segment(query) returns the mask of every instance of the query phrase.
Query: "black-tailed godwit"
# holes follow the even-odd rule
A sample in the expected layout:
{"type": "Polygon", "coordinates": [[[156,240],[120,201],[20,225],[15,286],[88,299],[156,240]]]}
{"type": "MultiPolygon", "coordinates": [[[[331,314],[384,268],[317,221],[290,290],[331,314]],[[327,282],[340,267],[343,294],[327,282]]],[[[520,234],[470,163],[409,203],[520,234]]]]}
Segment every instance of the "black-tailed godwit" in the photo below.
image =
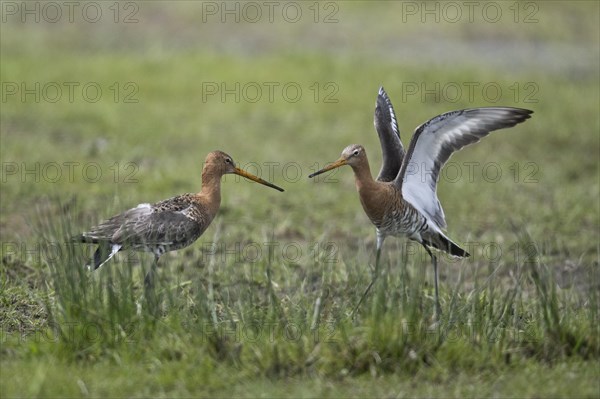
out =
{"type": "Polygon", "coordinates": [[[183,194],[152,204],[145,203],[112,217],[75,238],[79,242],[99,244],[89,268],[97,269],[122,250],[131,250],[154,253],[155,263],[145,279],[146,286],[152,284],[154,269],[161,255],[168,251],[180,249],[193,243],[203,234],[214,218],[220,206],[221,198],[221,177],[226,174],[236,174],[280,191],[285,190],[237,167],[231,157],[222,151],[213,151],[207,155],[202,172],[202,187],[200,192],[183,194]]]}
{"type": "Polygon", "coordinates": [[[467,145],[474,143],[495,130],[511,127],[528,119],[532,111],[524,109],[507,107],[485,107],[448,112],[435,117],[416,128],[406,154],[400,139],[398,126],[391,102],[382,86],[379,91],[375,109],[374,124],[379,137],[383,154],[383,164],[376,181],[372,177],[364,146],[354,144],[346,147],[337,161],[309,176],[314,176],[348,164],[354,171],[356,186],[363,209],[376,228],[376,256],[374,277],[353,312],[359,307],[377,277],[382,245],[387,236],[405,236],[423,245],[432,260],[434,270],[436,315],[440,314],[437,259],[430,249],[434,248],[458,257],[468,257],[468,253],[448,238],[443,232],[446,227],[445,217],[436,193],[440,169],[453,153],[467,145]]]}

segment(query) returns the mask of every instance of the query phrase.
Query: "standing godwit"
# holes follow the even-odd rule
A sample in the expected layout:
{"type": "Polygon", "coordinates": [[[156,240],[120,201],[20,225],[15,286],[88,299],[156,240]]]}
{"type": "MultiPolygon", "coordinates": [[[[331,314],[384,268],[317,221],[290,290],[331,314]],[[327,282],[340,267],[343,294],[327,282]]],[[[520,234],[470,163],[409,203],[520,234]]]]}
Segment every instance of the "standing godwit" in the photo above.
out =
{"type": "Polygon", "coordinates": [[[221,200],[221,179],[224,174],[236,174],[280,191],[284,190],[237,167],[231,157],[222,151],[213,151],[207,155],[202,172],[202,187],[200,192],[196,194],[189,193],[180,195],[152,204],[145,203],[112,217],[89,231],[74,238],[79,242],[99,244],[93,256],[93,265],[87,266],[96,270],[121,250],[127,249],[154,253],[155,258],[154,266],[145,277],[146,286],[152,285],[154,269],[161,255],[168,251],[176,250],[188,246],[197,240],[209,226],[219,209],[221,200]]]}
{"type": "Polygon", "coordinates": [[[374,277],[354,310],[358,308],[377,277],[381,249],[386,236],[405,236],[423,245],[432,260],[435,280],[435,310],[437,316],[442,311],[439,302],[437,260],[430,247],[458,257],[469,257],[468,253],[449,239],[443,232],[446,227],[445,217],[436,193],[440,169],[454,152],[477,141],[495,130],[511,127],[528,119],[532,111],[524,109],[505,107],[485,107],[448,112],[435,117],[416,128],[406,155],[401,141],[394,111],[390,100],[382,86],[379,91],[375,109],[374,124],[379,136],[383,155],[383,163],[377,179],[373,180],[364,147],[357,144],[347,146],[337,161],[309,176],[314,176],[344,165],[349,165],[354,171],[356,186],[363,209],[376,228],[376,256],[374,277]]]}

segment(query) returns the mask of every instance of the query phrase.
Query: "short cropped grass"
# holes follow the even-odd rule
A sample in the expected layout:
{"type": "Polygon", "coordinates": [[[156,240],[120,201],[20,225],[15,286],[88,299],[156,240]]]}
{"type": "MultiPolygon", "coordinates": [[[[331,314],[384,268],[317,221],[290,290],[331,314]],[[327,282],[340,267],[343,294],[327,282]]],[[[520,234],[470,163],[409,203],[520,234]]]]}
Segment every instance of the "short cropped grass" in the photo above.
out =
{"type": "Polygon", "coordinates": [[[141,2],[139,25],[2,23],[2,82],[95,82],[107,93],[98,101],[34,101],[13,96],[2,102],[0,123],[2,159],[0,293],[0,397],[230,397],[599,397],[599,164],[598,4],[538,3],[538,23],[422,23],[416,18],[402,24],[402,2],[339,2],[338,24],[316,24],[309,18],[296,24],[200,23],[197,4],[182,2],[163,8],[160,2],[141,2]],[[473,254],[466,260],[440,255],[441,320],[433,319],[433,272],[426,252],[402,239],[385,240],[379,278],[354,318],[350,314],[373,276],[375,230],[361,210],[349,167],[311,181],[306,176],[334,159],[351,142],[365,145],[374,175],[381,162],[379,143],[371,121],[378,86],[384,85],[394,104],[405,147],[415,126],[442,112],[469,107],[503,105],[534,109],[533,119],[509,130],[499,131],[454,156],[440,180],[438,193],[447,216],[449,236],[473,254]],[[283,187],[284,194],[228,175],[223,181],[221,210],[211,226],[193,246],[161,257],[156,288],[144,294],[143,275],[151,265],[152,255],[123,252],[94,273],[83,268],[95,248],[70,242],[69,237],[128,207],[199,190],[203,157],[214,148],[228,152],[243,167],[283,187]],[[206,96],[206,84],[236,84],[295,83],[304,94],[294,103],[277,91],[274,100],[206,96]],[[470,82],[502,88],[502,95],[493,103],[479,90],[453,101],[450,94],[424,95],[420,88],[464,86],[470,82]],[[130,81],[139,89],[134,104],[123,100],[130,81]]]}

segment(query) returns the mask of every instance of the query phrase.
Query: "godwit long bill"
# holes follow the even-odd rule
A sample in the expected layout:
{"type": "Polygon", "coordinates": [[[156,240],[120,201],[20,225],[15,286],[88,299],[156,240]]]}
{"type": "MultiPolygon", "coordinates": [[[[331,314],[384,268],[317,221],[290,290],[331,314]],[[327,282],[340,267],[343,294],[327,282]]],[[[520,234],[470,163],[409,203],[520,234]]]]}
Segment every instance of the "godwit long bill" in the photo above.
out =
{"type": "Polygon", "coordinates": [[[154,269],[161,255],[168,251],[172,251],[188,246],[197,240],[209,226],[219,209],[221,200],[221,179],[224,174],[236,174],[280,191],[285,190],[245,171],[237,167],[231,157],[222,151],[213,151],[207,155],[202,172],[202,187],[200,192],[183,194],[152,204],[144,203],[110,218],[87,232],[75,237],[75,241],[98,244],[89,268],[98,269],[118,252],[125,249],[154,253],[155,263],[144,279],[146,286],[152,285],[154,269]]]}
{"type": "Polygon", "coordinates": [[[405,236],[423,245],[432,260],[434,270],[436,315],[440,314],[437,259],[430,249],[434,248],[458,257],[468,257],[468,253],[448,238],[443,232],[446,227],[445,217],[436,193],[440,169],[453,153],[467,145],[474,143],[495,130],[511,127],[528,119],[532,111],[524,109],[507,107],[487,107],[452,111],[435,117],[416,128],[406,154],[400,139],[398,123],[390,100],[382,86],[379,91],[375,109],[374,124],[379,137],[383,154],[383,163],[377,179],[373,180],[364,147],[357,144],[347,146],[337,161],[309,176],[314,176],[348,164],[354,171],[356,186],[363,209],[376,228],[376,256],[374,277],[364,293],[354,311],[359,307],[377,277],[382,245],[387,236],[405,236]]]}

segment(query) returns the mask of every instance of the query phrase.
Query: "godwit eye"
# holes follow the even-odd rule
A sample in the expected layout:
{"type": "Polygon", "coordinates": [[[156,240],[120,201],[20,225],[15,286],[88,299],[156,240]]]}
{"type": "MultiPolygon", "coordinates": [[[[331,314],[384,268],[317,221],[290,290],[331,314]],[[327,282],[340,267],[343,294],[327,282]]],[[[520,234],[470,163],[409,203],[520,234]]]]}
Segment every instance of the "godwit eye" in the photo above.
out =
{"type": "Polygon", "coordinates": [[[359,154],[359,150],[355,150],[353,153],[354,156],[358,156],[359,154]]]}
{"type": "Polygon", "coordinates": [[[232,162],[233,161],[229,158],[227,158],[226,157],[225,162],[231,164],[232,162]]]}

